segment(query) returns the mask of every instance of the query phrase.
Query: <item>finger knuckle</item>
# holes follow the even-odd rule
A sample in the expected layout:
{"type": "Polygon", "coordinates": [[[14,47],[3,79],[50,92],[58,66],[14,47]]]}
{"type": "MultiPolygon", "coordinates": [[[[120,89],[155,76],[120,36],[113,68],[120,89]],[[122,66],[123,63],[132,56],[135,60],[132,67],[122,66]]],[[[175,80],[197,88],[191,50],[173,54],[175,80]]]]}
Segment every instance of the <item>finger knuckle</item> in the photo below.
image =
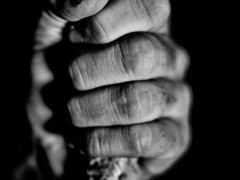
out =
{"type": "Polygon", "coordinates": [[[142,155],[146,154],[149,149],[151,148],[152,140],[152,135],[150,130],[147,126],[135,125],[136,126],[131,126],[130,131],[130,135],[131,143],[135,152],[140,155],[142,155]]]}
{"type": "Polygon", "coordinates": [[[149,87],[144,84],[138,83],[132,83],[118,90],[117,95],[117,102],[116,100],[117,107],[117,111],[120,115],[122,117],[128,121],[128,123],[133,122],[140,122],[150,115],[154,113],[156,109],[155,107],[156,101],[157,100],[153,99],[153,94],[152,90],[149,90],[149,87]]]}
{"type": "Polygon", "coordinates": [[[144,36],[136,36],[127,40],[123,43],[120,44],[121,55],[121,59],[125,72],[131,76],[132,76],[137,79],[143,79],[149,76],[155,65],[155,55],[156,53],[154,48],[150,40],[144,36]]]}
{"type": "Polygon", "coordinates": [[[169,0],[140,0],[141,3],[140,3],[143,8],[145,13],[144,13],[150,20],[154,25],[162,24],[162,22],[163,22],[169,17],[170,13],[170,5],[169,0]]]}
{"type": "Polygon", "coordinates": [[[167,75],[169,78],[177,80],[182,79],[187,68],[189,63],[187,56],[187,55],[184,50],[183,50],[174,43],[168,38],[157,36],[159,35],[156,35],[152,36],[148,36],[151,38],[153,45],[155,48],[155,55],[156,53],[155,60],[156,58],[155,69],[153,70],[153,74],[155,73],[159,75],[159,76],[163,75],[167,75]]]}
{"type": "Polygon", "coordinates": [[[106,29],[103,22],[100,17],[101,16],[93,16],[89,22],[89,23],[86,29],[86,38],[88,42],[101,43],[106,43],[110,41],[110,34],[106,32],[106,29]]]}
{"type": "Polygon", "coordinates": [[[186,146],[183,136],[183,132],[182,131],[181,126],[179,126],[172,122],[169,121],[164,123],[166,124],[164,125],[165,129],[165,136],[166,142],[167,142],[163,152],[161,154],[162,158],[167,159],[174,159],[178,157],[185,148],[186,146]]]}
{"type": "Polygon", "coordinates": [[[135,119],[138,113],[137,113],[139,106],[138,100],[136,97],[136,86],[133,84],[129,85],[128,85],[121,87],[119,87],[115,93],[114,97],[112,98],[115,104],[116,104],[116,108],[117,114],[119,114],[122,118],[127,120],[127,121],[131,120],[130,121],[135,119]]]}
{"type": "Polygon", "coordinates": [[[75,88],[79,90],[86,90],[90,89],[94,87],[96,83],[96,77],[98,73],[97,66],[95,62],[96,58],[95,59],[94,54],[88,53],[89,54],[82,55],[75,59],[75,60],[71,65],[69,68],[69,72],[74,84],[75,88]]]}

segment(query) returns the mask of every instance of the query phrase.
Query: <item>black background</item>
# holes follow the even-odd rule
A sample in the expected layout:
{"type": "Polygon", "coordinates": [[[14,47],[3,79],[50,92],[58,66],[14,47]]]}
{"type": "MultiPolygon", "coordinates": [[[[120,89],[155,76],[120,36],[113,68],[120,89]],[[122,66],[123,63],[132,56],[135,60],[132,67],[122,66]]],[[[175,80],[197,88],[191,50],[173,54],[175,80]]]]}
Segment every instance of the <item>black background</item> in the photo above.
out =
{"type": "MultiPolygon", "coordinates": [[[[208,177],[214,177],[219,173],[216,169],[217,164],[222,163],[223,155],[216,155],[216,149],[214,148],[219,138],[215,124],[223,115],[220,118],[212,112],[217,110],[221,115],[221,110],[216,108],[216,104],[221,103],[218,96],[220,93],[215,89],[221,89],[225,80],[223,74],[219,81],[219,69],[225,65],[216,54],[221,54],[221,49],[217,49],[215,44],[222,43],[223,36],[215,27],[219,20],[220,13],[216,5],[212,6],[203,2],[191,0],[172,0],[172,33],[173,39],[187,50],[190,56],[191,64],[187,75],[186,80],[191,87],[194,95],[190,124],[192,128],[192,141],[187,152],[175,166],[167,173],[160,177],[162,180],[167,179],[186,178],[192,179],[208,177]]],[[[9,178],[12,174],[12,169],[31,151],[30,146],[30,128],[25,115],[25,105],[28,95],[30,82],[29,61],[31,57],[32,37],[37,23],[37,19],[40,14],[41,4],[38,0],[28,0],[22,1],[12,0],[9,5],[0,5],[5,14],[1,18],[5,23],[0,27],[6,31],[1,38],[7,41],[2,43],[2,50],[4,54],[1,59],[8,65],[2,65],[1,68],[4,73],[3,77],[6,82],[3,89],[7,91],[4,95],[7,100],[4,104],[4,110],[7,116],[0,118],[7,123],[3,125],[4,135],[3,137],[4,141],[0,147],[8,152],[3,154],[7,161],[3,163],[9,178]]],[[[226,22],[222,17],[220,22],[226,22]]]]}

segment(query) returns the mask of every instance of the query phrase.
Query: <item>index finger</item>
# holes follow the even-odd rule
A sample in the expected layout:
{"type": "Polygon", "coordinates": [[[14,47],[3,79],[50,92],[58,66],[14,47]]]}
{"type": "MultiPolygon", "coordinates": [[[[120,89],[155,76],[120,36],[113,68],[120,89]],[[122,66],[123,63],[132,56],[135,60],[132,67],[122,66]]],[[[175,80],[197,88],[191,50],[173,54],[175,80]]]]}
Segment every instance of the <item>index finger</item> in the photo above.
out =
{"type": "Polygon", "coordinates": [[[50,7],[51,7],[54,12],[64,19],[70,21],[77,21],[86,17],[91,16],[95,14],[101,10],[108,2],[108,0],[64,0],[49,0],[50,7]]]}

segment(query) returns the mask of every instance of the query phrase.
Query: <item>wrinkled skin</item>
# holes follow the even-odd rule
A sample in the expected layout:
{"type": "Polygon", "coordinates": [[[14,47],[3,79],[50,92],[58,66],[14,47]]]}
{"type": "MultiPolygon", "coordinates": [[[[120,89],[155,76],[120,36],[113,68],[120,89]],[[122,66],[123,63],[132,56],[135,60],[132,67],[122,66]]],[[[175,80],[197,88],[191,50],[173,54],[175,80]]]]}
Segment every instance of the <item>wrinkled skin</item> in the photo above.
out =
{"type": "MultiPolygon", "coordinates": [[[[189,62],[186,52],[170,39],[169,30],[170,3],[166,0],[111,0],[84,0],[80,1],[66,0],[49,0],[47,8],[43,11],[36,33],[34,51],[31,68],[32,72],[32,87],[27,110],[34,134],[33,142],[43,147],[50,165],[51,172],[57,177],[63,177],[65,172],[64,165],[68,155],[67,146],[76,149],[76,138],[80,145],[83,138],[86,147],[80,151],[89,157],[120,157],[139,160],[134,162],[138,170],[136,174],[132,173],[127,179],[149,179],[166,171],[180,158],[187,148],[190,140],[190,133],[188,121],[191,102],[191,93],[189,88],[183,81],[189,62]],[[68,44],[74,47],[74,58],[69,57],[66,69],[73,89],[80,93],[69,98],[64,105],[68,110],[69,116],[67,120],[77,129],[84,130],[84,137],[75,137],[69,145],[63,134],[50,131],[44,127],[55,113],[47,103],[42,94],[42,89],[54,81],[58,77],[47,64],[46,51],[68,39],[68,44]],[[81,52],[82,44],[92,45],[81,52]],[[70,22],[72,27],[65,29],[70,22]]],[[[40,171],[35,158],[37,151],[27,161],[40,171]]],[[[58,91],[64,91],[64,89],[58,89],[55,94],[58,95],[58,91]]],[[[57,60],[55,65],[57,69],[57,60]]]]}

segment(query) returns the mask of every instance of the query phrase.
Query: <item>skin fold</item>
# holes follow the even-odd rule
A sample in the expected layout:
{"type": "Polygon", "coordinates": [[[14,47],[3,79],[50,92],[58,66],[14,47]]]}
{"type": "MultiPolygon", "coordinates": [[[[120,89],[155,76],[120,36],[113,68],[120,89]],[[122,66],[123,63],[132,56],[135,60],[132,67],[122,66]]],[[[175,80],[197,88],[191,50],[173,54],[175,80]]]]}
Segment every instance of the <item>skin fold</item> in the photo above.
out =
{"type": "MultiPolygon", "coordinates": [[[[27,108],[28,115],[33,131],[33,140],[35,147],[41,146],[46,155],[50,170],[54,177],[63,178],[66,173],[65,165],[69,156],[69,147],[88,157],[93,158],[89,162],[95,163],[102,162],[104,158],[108,161],[108,174],[111,170],[113,175],[107,179],[150,179],[161,174],[170,168],[183,154],[186,150],[190,141],[189,113],[191,105],[191,94],[190,87],[184,83],[184,76],[189,65],[189,59],[185,50],[174,43],[169,34],[169,18],[171,11],[170,4],[168,0],[70,0],[48,0],[47,6],[43,10],[35,35],[34,53],[32,59],[31,69],[32,73],[32,85],[27,108]],[[62,84],[61,88],[53,91],[56,96],[55,105],[60,103],[66,96],[63,106],[68,115],[64,116],[57,116],[62,110],[54,111],[46,99],[51,99],[50,95],[46,98],[43,94],[43,90],[57,80],[62,84]],[[45,127],[54,117],[58,117],[54,129],[63,118],[69,126],[64,124],[62,131],[54,132],[45,127]],[[62,80],[49,64],[54,63],[53,67],[57,69],[59,63],[66,63],[61,72],[62,80]],[[65,53],[66,60],[58,59],[60,53],[65,53]],[[64,132],[69,128],[71,133],[76,132],[73,137],[64,132]],[[48,54],[55,48],[56,52],[48,59],[48,54]],[[64,88],[68,88],[76,94],[70,95],[64,88]],[[81,149],[77,144],[83,144],[86,146],[81,149]],[[68,77],[66,85],[63,77],[68,77]],[[64,96],[57,96],[61,91],[64,96]],[[63,48],[58,49],[62,44],[63,48]]],[[[37,173],[43,173],[37,159],[38,148],[34,148],[33,152],[25,162],[37,173]]],[[[94,171],[89,171],[92,175],[94,171]]]]}

